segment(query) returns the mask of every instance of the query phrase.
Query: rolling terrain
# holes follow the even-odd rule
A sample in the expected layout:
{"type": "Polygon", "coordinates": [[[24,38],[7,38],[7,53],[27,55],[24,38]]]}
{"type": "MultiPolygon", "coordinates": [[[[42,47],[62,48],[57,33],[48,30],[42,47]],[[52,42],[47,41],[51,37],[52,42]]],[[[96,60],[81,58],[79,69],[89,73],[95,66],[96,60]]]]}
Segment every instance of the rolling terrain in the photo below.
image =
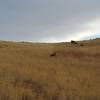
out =
{"type": "Polygon", "coordinates": [[[38,43],[18,42],[14,42],[0,41],[0,100],[100,100],[100,39],[94,39],[96,40],[82,41],[78,41],[77,44],[72,44],[67,42],[65,43],[38,43]],[[52,56],[53,52],[55,54],[52,56]]]}

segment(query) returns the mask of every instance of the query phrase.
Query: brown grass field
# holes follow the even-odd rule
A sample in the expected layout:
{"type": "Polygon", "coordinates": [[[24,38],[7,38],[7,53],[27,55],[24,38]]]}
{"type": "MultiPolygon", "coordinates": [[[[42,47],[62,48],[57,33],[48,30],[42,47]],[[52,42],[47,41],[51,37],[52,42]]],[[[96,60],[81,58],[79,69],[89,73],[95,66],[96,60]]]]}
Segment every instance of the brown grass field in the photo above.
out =
{"type": "Polygon", "coordinates": [[[64,43],[38,43],[18,42],[13,42],[1,41],[0,44],[0,100],[100,100],[100,39],[94,39],[96,40],[82,41],[78,42],[78,44],[64,43]],[[49,56],[53,53],[55,52],[57,54],[54,56],[49,56]],[[81,42],[85,45],[84,46],[80,46],[81,42]]]}

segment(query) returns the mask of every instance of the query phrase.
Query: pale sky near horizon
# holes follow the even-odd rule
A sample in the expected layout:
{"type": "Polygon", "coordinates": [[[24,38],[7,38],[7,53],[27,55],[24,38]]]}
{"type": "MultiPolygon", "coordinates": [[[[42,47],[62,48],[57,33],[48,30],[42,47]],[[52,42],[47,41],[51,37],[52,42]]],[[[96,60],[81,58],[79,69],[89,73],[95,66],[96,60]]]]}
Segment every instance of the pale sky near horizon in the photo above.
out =
{"type": "Polygon", "coordinates": [[[71,39],[78,40],[88,38],[96,37],[100,37],[99,32],[100,34],[100,27],[99,29],[100,23],[100,0],[0,0],[0,40],[7,40],[24,41],[43,42],[51,42],[68,41],[73,40],[71,39]]]}

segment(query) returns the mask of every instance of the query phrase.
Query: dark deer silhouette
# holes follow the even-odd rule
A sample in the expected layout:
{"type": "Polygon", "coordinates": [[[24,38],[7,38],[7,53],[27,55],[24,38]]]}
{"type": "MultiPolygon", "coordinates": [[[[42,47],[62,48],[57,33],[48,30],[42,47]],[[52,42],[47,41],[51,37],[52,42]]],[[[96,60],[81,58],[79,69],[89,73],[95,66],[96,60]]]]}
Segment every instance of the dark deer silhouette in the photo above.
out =
{"type": "Polygon", "coordinates": [[[55,52],[50,55],[51,57],[56,56],[56,52],[55,52]]]}

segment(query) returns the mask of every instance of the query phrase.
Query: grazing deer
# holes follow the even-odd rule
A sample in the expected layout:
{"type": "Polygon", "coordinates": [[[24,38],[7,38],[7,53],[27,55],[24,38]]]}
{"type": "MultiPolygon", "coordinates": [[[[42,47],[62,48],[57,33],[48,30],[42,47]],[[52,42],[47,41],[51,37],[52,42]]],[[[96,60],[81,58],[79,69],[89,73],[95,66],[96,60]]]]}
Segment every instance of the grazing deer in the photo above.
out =
{"type": "Polygon", "coordinates": [[[50,55],[51,57],[56,56],[56,52],[55,52],[50,55]]]}

